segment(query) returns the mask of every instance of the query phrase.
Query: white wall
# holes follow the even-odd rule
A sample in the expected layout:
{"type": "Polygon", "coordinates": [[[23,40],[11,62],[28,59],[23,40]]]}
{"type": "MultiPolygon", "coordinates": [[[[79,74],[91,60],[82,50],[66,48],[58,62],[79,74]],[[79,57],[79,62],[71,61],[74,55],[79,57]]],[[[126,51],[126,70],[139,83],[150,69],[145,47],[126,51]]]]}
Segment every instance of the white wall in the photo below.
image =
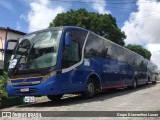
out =
{"type": "Polygon", "coordinates": [[[16,34],[18,33],[8,32],[7,39],[16,39],[16,40],[22,36],[23,35],[16,34]]]}
{"type": "Polygon", "coordinates": [[[2,52],[0,52],[0,69],[3,69],[4,65],[4,53],[2,52]]]}
{"type": "MultiPolygon", "coordinates": [[[[4,30],[0,30],[0,37],[2,40],[0,42],[0,49],[4,49],[4,45],[5,41],[6,31],[4,30]]],[[[11,32],[9,31],[7,35],[7,39],[15,39],[16,40],[22,36],[23,35],[20,35],[16,33],[11,32]]],[[[4,53],[0,52],[0,69],[3,69],[4,63],[4,53]]],[[[11,43],[11,45],[10,43],[8,47],[11,49],[14,49],[12,48],[16,45],[13,43],[11,43]]]]}
{"type": "Polygon", "coordinates": [[[6,31],[4,30],[0,30],[0,49],[3,49],[4,48],[4,44],[6,33],[6,31]]]}

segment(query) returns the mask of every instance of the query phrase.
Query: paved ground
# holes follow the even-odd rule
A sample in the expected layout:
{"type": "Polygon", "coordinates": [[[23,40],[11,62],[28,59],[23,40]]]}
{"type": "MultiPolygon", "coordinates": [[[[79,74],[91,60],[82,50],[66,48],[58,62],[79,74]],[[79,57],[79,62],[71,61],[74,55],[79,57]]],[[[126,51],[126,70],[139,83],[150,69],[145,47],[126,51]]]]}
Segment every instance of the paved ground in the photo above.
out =
{"type": "MultiPolygon", "coordinates": [[[[65,96],[60,102],[56,103],[54,103],[50,101],[46,98],[45,97],[41,98],[37,98],[36,101],[39,103],[29,104],[30,105],[17,106],[9,108],[2,109],[2,111],[160,111],[160,82],[156,83],[158,84],[153,84],[145,85],[133,90],[134,89],[123,89],[113,90],[102,93],[97,94],[94,98],[86,100],[79,96],[72,95],[71,97],[65,96]]],[[[110,118],[108,119],[122,120],[127,119],[128,120],[136,119],[141,120],[145,119],[159,120],[160,118],[156,117],[152,118],[153,117],[147,118],[143,118],[145,117],[139,118],[134,117],[125,118],[121,117],[117,117],[115,118],[110,118]]],[[[100,117],[96,118],[94,117],[88,118],[84,117],[83,119],[93,119],[97,120],[106,119],[105,117],[100,117]]],[[[63,118],[56,117],[56,119],[75,119],[74,117],[70,118],[63,117],[63,118]]],[[[65,113],[64,113],[58,115],[65,115],[65,113]]],[[[79,118],[76,119],[82,119],[82,116],[79,118]]],[[[53,119],[51,118],[46,118],[49,119],[53,119]]],[[[39,119],[38,117],[37,120],[39,119]]]]}

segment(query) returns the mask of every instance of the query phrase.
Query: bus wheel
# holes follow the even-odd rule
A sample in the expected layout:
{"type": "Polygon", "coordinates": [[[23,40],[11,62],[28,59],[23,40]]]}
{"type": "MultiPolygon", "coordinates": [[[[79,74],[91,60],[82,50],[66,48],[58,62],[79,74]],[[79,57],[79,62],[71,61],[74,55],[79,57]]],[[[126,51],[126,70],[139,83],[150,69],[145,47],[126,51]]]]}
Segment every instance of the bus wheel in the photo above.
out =
{"type": "Polygon", "coordinates": [[[146,83],[146,85],[148,85],[150,81],[150,78],[148,76],[146,83]]]}
{"type": "Polygon", "coordinates": [[[151,83],[155,84],[158,82],[154,81],[151,83]]]}
{"type": "Polygon", "coordinates": [[[137,82],[135,78],[134,79],[132,85],[133,90],[134,89],[137,88],[137,82]]]}
{"type": "Polygon", "coordinates": [[[49,95],[47,96],[49,100],[50,99],[52,101],[58,101],[62,98],[63,94],[61,95],[49,95]]]}
{"type": "Polygon", "coordinates": [[[86,89],[86,90],[82,95],[86,98],[91,98],[95,95],[96,91],[96,86],[94,80],[90,79],[87,84],[86,89]]]}

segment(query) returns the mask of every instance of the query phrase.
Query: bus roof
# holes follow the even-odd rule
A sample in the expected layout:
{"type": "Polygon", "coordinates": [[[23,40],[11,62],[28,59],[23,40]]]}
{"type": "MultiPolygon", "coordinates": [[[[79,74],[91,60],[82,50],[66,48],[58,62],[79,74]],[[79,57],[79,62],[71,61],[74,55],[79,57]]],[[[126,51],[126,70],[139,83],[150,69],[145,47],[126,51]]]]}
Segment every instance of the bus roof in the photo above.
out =
{"type": "Polygon", "coordinates": [[[111,41],[93,32],[84,28],[79,27],[75,26],[60,26],[58,27],[53,27],[45,29],[40,30],[27,34],[27,35],[35,33],[44,31],[49,30],[57,29],[62,30],[72,29],[73,28],[74,29],[75,28],[89,32],[90,32],[97,35],[101,38],[106,40],[111,43],[117,46],[123,48],[121,49],[126,49],[126,50],[131,52],[139,56],[140,57],[144,58],[144,57],[135,52],[130,50],[126,48],[111,41]]]}
{"type": "Polygon", "coordinates": [[[73,28],[74,29],[75,28],[87,31],[90,31],[88,30],[80,27],[74,26],[61,26],[57,27],[53,27],[45,29],[40,30],[33,32],[32,32],[28,34],[27,35],[39,32],[49,30],[54,30],[52,29],[56,30],[55,29],[63,30],[72,29],[73,28]]]}

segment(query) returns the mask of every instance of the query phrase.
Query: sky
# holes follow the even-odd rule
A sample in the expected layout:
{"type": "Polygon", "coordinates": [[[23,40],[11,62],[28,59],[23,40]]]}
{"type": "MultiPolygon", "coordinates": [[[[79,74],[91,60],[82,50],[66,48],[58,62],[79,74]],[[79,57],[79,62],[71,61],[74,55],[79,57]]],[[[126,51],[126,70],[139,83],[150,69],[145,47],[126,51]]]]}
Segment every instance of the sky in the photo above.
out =
{"type": "Polygon", "coordinates": [[[159,24],[160,18],[160,0],[0,0],[0,27],[7,27],[27,33],[29,33],[41,29],[47,28],[50,22],[55,18],[57,14],[68,11],[71,9],[76,10],[80,8],[84,8],[89,11],[98,13],[103,14],[110,14],[116,18],[118,27],[123,31],[124,31],[127,37],[125,40],[125,44],[136,44],[141,45],[147,49],[151,51],[152,54],[151,61],[157,65],[160,70],[159,57],[160,59],[160,22],[159,24]]]}

